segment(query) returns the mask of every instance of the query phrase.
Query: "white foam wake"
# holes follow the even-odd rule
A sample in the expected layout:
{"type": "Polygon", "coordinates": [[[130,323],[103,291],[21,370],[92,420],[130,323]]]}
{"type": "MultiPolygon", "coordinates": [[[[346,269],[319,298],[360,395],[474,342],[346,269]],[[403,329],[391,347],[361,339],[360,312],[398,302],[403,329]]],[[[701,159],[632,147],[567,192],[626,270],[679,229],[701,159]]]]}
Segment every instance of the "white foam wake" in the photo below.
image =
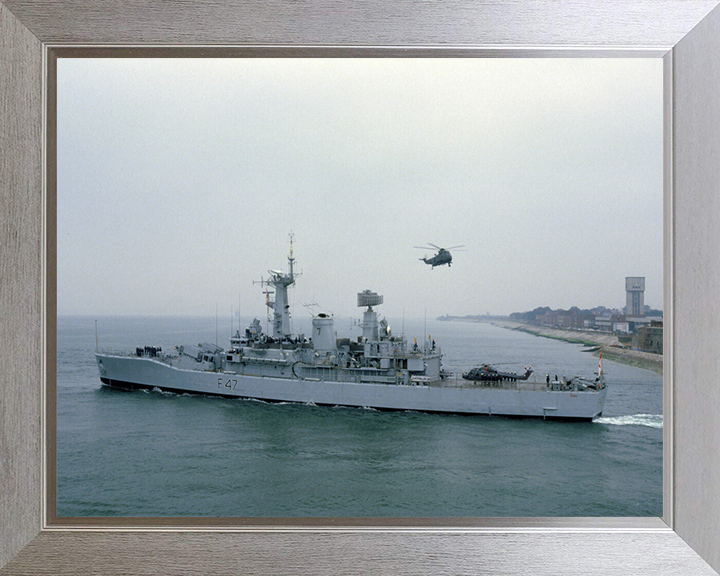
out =
{"type": "Polygon", "coordinates": [[[157,387],[153,387],[152,390],[153,393],[158,393],[167,396],[175,396],[176,394],[172,392],[163,390],[161,388],[157,387]]]}
{"type": "Polygon", "coordinates": [[[636,414],[634,415],[630,415],[607,417],[602,417],[595,420],[595,422],[602,424],[619,425],[633,425],[644,426],[654,428],[663,428],[663,414],[636,414]]]}

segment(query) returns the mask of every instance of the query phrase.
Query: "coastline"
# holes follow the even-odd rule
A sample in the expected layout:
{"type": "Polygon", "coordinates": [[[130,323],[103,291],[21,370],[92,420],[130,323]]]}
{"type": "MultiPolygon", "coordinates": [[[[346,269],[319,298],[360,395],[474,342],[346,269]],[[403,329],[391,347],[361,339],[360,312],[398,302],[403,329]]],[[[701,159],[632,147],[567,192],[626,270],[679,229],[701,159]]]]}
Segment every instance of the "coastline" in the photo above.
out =
{"type": "Polygon", "coordinates": [[[528,324],[520,322],[497,318],[498,317],[485,319],[479,318],[467,319],[460,317],[446,317],[450,320],[460,321],[483,322],[507,329],[520,331],[542,337],[550,338],[572,343],[582,344],[589,347],[595,347],[592,354],[598,357],[601,349],[605,358],[617,362],[653,371],[659,374],[663,374],[663,356],[656,354],[634,350],[621,347],[618,337],[612,334],[590,331],[574,330],[528,324]]]}

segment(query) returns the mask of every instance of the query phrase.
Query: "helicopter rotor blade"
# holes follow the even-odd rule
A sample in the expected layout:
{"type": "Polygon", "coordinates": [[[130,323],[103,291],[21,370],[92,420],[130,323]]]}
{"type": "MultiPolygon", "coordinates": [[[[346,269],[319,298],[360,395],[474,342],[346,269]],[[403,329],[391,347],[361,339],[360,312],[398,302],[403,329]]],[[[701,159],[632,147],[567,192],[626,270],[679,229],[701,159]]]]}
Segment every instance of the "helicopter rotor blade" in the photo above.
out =
{"type": "Polygon", "coordinates": [[[433,249],[427,246],[414,246],[414,248],[426,250],[431,250],[433,249]]]}
{"type": "Polygon", "coordinates": [[[454,246],[446,249],[447,251],[461,248],[465,248],[465,246],[463,245],[457,245],[459,246],[454,246]]]}
{"type": "Polygon", "coordinates": [[[442,250],[442,248],[432,243],[428,243],[428,245],[433,247],[438,250],[442,250]]]}

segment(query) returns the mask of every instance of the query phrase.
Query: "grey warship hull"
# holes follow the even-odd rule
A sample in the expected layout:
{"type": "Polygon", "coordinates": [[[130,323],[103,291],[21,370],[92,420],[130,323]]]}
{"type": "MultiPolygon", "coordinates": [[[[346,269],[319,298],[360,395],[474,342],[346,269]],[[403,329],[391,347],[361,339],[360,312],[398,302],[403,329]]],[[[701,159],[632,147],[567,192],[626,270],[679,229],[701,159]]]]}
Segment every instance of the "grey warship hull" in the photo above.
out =
{"type": "Polygon", "coordinates": [[[125,389],[157,389],[170,392],[215,395],[227,397],[256,399],[271,402],[293,402],[320,405],[359,407],[389,410],[411,410],[427,412],[525,417],[577,420],[590,420],[602,414],[607,389],[589,392],[553,391],[543,383],[520,383],[513,389],[479,385],[470,385],[453,379],[410,385],[403,385],[374,382],[356,382],[243,375],[230,372],[200,372],[172,367],[157,359],[127,357],[97,353],[102,384],[125,389]]]}
{"type": "Polygon", "coordinates": [[[156,389],[178,393],[200,394],[278,402],[446,413],[580,420],[591,420],[602,414],[607,392],[600,365],[598,377],[593,382],[577,379],[548,382],[528,381],[530,370],[522,377],[490,370],[475,372],[472,380],[447,374],[442,368],[442,351],[432,340],[410,346],[403,335],[394,337],[384,319],[379,321],[374,307],[382,303],[382,296],[368,290],[358,293],[357,306],[366,308],[361,325],[363,335],[353,339],[336,337],[332,316],[321,313],[312,318],[312,336],[291,335],[287,289],[295,280],[291,245],[288,273],[272,270],[270,280],[262,282],[274,288],[274,300],[266,303],[274,313],[272,319],[273,335],[265,335],[257,318],[242,334],[238,329],[227,350],[212,344],[182,345],[167,353],[156,347],[137,348],[134,353],[96,352],[100,381],[107,386],[130,389],[156,389]]]}

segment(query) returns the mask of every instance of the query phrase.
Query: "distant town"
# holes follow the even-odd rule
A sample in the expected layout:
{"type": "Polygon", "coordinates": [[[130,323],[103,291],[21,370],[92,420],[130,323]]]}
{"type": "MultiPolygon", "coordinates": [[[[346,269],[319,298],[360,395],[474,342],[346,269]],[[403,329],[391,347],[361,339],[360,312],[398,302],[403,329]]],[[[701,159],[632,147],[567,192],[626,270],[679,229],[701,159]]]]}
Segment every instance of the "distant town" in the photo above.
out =
{"type": "Polygon", "coordinates": [[[640,351],[662,354],[663,348],[663,310],[652,309],[644,304],[645,277],[625,277],[626,305],[623,309],[611,309],[601,306],[591,309],[580,309],[574,306],[568,310],[539,307],[531,311],[513,313],[509,316],[471,315],[460,317],[447,315],[437,320],[455,320],[476,321],[509,320],[520,323],[575,331],[598,332],[615,335],[622,346],[640,351]]]}

